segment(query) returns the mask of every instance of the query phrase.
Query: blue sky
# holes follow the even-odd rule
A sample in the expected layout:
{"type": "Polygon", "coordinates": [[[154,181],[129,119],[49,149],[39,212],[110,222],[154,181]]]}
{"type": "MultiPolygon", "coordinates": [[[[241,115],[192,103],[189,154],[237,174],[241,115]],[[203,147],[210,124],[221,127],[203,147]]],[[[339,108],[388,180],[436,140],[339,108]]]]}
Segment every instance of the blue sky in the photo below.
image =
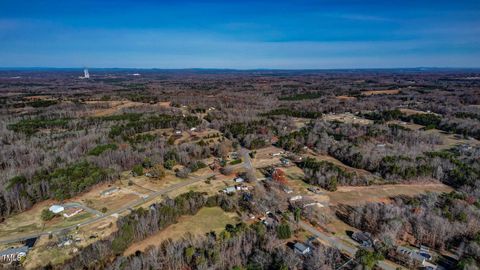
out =
{"type": "Polygon", "coordinates": [[[441,67],[480,67],[480,1],[459,0],[455,1],[406,0],[374,1],[346,0],[310,1],[306,0],[278,1],[247,0],[239,1],[132,1],[122,0],[110,1],[30,0],[16,1],[0,0],[0,67],[124,67],[147,68],[274,68],[289,69],[344,68],[441,67]]]}

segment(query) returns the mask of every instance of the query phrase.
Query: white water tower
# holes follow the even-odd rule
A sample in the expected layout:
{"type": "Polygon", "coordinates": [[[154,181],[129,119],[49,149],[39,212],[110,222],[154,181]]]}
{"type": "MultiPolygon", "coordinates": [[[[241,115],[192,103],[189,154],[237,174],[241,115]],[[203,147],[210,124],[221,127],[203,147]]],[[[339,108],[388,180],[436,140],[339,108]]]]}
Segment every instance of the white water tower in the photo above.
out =
{"type": "Polygon", "coordinates": [[[89,79],[90,78],[89,73],[87,68],[85,68],[84,71],[84,77],[85,79],[89,79]]]}

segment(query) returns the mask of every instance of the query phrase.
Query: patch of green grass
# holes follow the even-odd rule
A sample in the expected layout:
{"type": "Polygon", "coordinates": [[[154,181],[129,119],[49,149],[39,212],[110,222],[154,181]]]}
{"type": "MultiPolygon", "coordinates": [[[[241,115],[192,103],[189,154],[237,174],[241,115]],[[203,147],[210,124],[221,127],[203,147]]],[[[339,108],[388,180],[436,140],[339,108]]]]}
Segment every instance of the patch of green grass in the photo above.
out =
{"type": "Polygon", "coordinates": [[[242,159],[240,158],[238,159],[236,159],[228,163],[231,165],[234,165],[242,163],[242,159]]]}
{"type": "Polygon", "coordinates": [[[99,155],[108,150],[115,150],[119,147],[115,144],[105,144],[103,145],[98,145],[89,151],[88,154],[89,155],[99,156],[99,155]]]}

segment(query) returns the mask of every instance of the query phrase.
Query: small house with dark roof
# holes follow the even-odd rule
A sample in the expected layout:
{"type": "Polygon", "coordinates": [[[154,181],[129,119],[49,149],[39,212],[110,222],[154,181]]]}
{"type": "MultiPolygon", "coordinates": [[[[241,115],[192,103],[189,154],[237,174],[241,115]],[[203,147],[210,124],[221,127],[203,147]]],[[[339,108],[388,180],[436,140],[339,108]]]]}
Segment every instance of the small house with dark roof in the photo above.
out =
{"type": "Polygon", "coordinates": [[[306,255],[307,254],[311,252],[310,247],[302,243],[298,242],[294,244],[294,252],[298,254],[306,255]]]}

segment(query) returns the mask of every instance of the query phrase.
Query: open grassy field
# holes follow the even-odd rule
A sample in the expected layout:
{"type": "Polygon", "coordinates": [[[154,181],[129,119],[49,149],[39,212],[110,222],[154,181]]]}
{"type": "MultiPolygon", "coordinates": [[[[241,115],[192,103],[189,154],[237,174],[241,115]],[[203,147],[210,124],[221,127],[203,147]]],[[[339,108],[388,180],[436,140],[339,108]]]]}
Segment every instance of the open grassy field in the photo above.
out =
{"type": "Polygon", "coordinates": [[[371,173],[363,169],[356,168],[349,166],[345,164],[339,160],[329,155],[324,155],[316,153],[312,150],[310,148],[307,152],[306,156],[322,161],[326,161],[334,164],[344,169],[345,171],[349,172],[356,173],[359,175],[370,175],[371,177],[371,173]]]}
{"type": "Polygon", "coordinates": [[[106,116],[116,114],[121,112],[122,110],[137,107],[145,106],[158,107],[169,108],[171,107],[170,102],[159,102],[155,104],[146,104],[141,102],[137,102],[126,100],[115,100],[107,101],[91,100],[84,103],[91,105],[98,105],[98,108],[93,109],[89,110],[89,116],[96,116],[94,117],[106,116]]]}
{"type": "Polygon", "coordinates": [[[331,114],[326,114],[321,117],[327,121],[337,121],[345,123],[355,124],[364,125],[368,125],[373,123],[373,121],[354,115],[350,113],[333,114],[329,113],[331,114]]]}
{"type": "Polygon", "coordinates": [[[280,156],[279,153],[283,153],[284,151],[283,149],[273,146],[270,146],[256,150],[255,158],[253,159],[252,160],[252,165],[257,168],[265,167],[280,163],[281,154],[280,156]]]}
{"type": "Polygon", "coordinates": [[[300,129],[304,127],[311,121],[310,119],[302,118],[292,117],[292,118],[297,129],[300,129]]]}
{"type": "Polygon", "coordinates": [[[230,213],[224,212],[221,208],[217,207],[210,208],[204,207],[195,216],[182,216],[177,223],[170,226],[152,236],[151,236],[144,240],[133,244],[124,253],[124,255],[129,255],[134,253],[138,250],[143,251],[152,245],[158,245],[163,241],[169,239],[179,239],[189,233],[193,235],[203,235],[208,232],[213,231],[218,233],[224,229],[227,224],[234,224],[239,221],[236,213],[230,213]]]}
{"type": "Polygon", "coordinates": [[[30,209],[21,213],[12,216],[6,219],[4,222],[0,223],[0,237],[12,237],[16,235],[21,235],[38,232],[51,230],[52,229],[59,228],[75,224],[91,217],[91,213],[82,212],[72,217],[68,218],[61,216],[56,217],[49,221],[43,221],[41,218],[41,214],[42,210],[49,207],[55,202],[51,200],[47,200],[35,205],[30,209]]]}
{"type": "Polygon", "coordinates": [[[356,97],[354,97],[343,95],[339,95],[341,96],[336,96],[335,98],[342,101],[352,101],[356,100],[356,97]]]}
{"type": "MultiPolygon", "coordinates": [[[[428,130],[424,130],[425,133],[439,136],[442,140],[442,144],[437,145],[436,148],[438,150],[447,149],[459,144],[480,145],[480,141],[473,138],[468,138],[468,139],[456,134],[452,134],[436,129],[430,129],[428,130]]],[[[424,126],[408,122],[405,122],[397,120],[393,120],[386,123],[389,124],[396,124],[412,130],[421,130],[424,126]]]]}
{"type": "Polygon", "coordinates": [[[328,193],[331,205],[342,204],[355,205],[362,204],[366,202],[388,202],[390,197],[394,196],[403,195],[413,196],[428,192],[449,192],[454,190],[450,187],[440,183],[424,183],[422,184],[407,184],[385,185],[360,186],[344,186],[338,187],[337,191],[328,193]]]}
{"type": "Polygon", "coordinates": [[[101,211],[103,207],[106,207],[108,211],[117,209],[130,202],[138,199],[147,194],[151,193],[151,191],[145,190],[140,187],[132,185],[130,187],[126,181],[117,181],[110,184],[100,184],[95,186],[89,191],[85,193],[79,195],[67,201],[68,202],[78,202],[96,210],[101,211]],[[118,190],[108,195],[102,195],[101,192],[117,186],[118,190]]]}
{"type": "Polygon", "coordinates": [[[117,230],[116,223],[115,224],[116,218],[112,217],[109,217],[88,225],[81,228],[77,231],[73,231],[69,233],[75,239],[80,239],[80,241],[68,246],[58,247],[59,240],[57,236],[53,236],[51,239],[47,236],[41,236],[37,241],[35,248],[30,251],[23,264],[26,269],[36,269],[45,265],[48,261],[53,265],[60,264],[66,260],[69,259],[75,255],[78,248],[82,248],[108,236],[112,233],[117,230]],[[95,238],[90,238],[90,236],[95,236],[95,238]]]}
{"type": "Polygon", "coordinates": [[[18,234],[22,234],[36,231],[40,231],[43,227],[43,222],[40,216],[42,210],[48,207],[52,204],[52,201],[45,201],[35,205],[30,209],[24,212],[10,216],[4,222],[0,223],[0,237],[12,236],[18,234]]]}
{"type": "Polygon", "coordinates": [[[468,139],[456,134],[451,134],[440,130],[434,129],[430,129],[432,130],[426,130],[425,132],[429,134],[433,134],[437,135],[441,137],[443,142],[439,145],[437,146],[437,150],[447,149],[457,145],[466,144],[474,146],[476,146],[480,145],[480,141],[477,140],[473,138],[468,138],[468,139]]]}
{"type": "Polygon", "coordinates": [[[375,95],[380,95],[382,94],[387,95],[391,95],[400,93],[400,91],[399,89],[395,89],[393,90],[372,90],[362,91],[362,95],[366,96],[375,95]]]}
{"type": "Polygon", "coordinates": [[[416,114],[434,114],[438,115],[438,114],[427,111],[427,112],[419,110],[412,109],[406,108],[400,108],[399,110],[404,114],[408,116],[416,114]]]}

